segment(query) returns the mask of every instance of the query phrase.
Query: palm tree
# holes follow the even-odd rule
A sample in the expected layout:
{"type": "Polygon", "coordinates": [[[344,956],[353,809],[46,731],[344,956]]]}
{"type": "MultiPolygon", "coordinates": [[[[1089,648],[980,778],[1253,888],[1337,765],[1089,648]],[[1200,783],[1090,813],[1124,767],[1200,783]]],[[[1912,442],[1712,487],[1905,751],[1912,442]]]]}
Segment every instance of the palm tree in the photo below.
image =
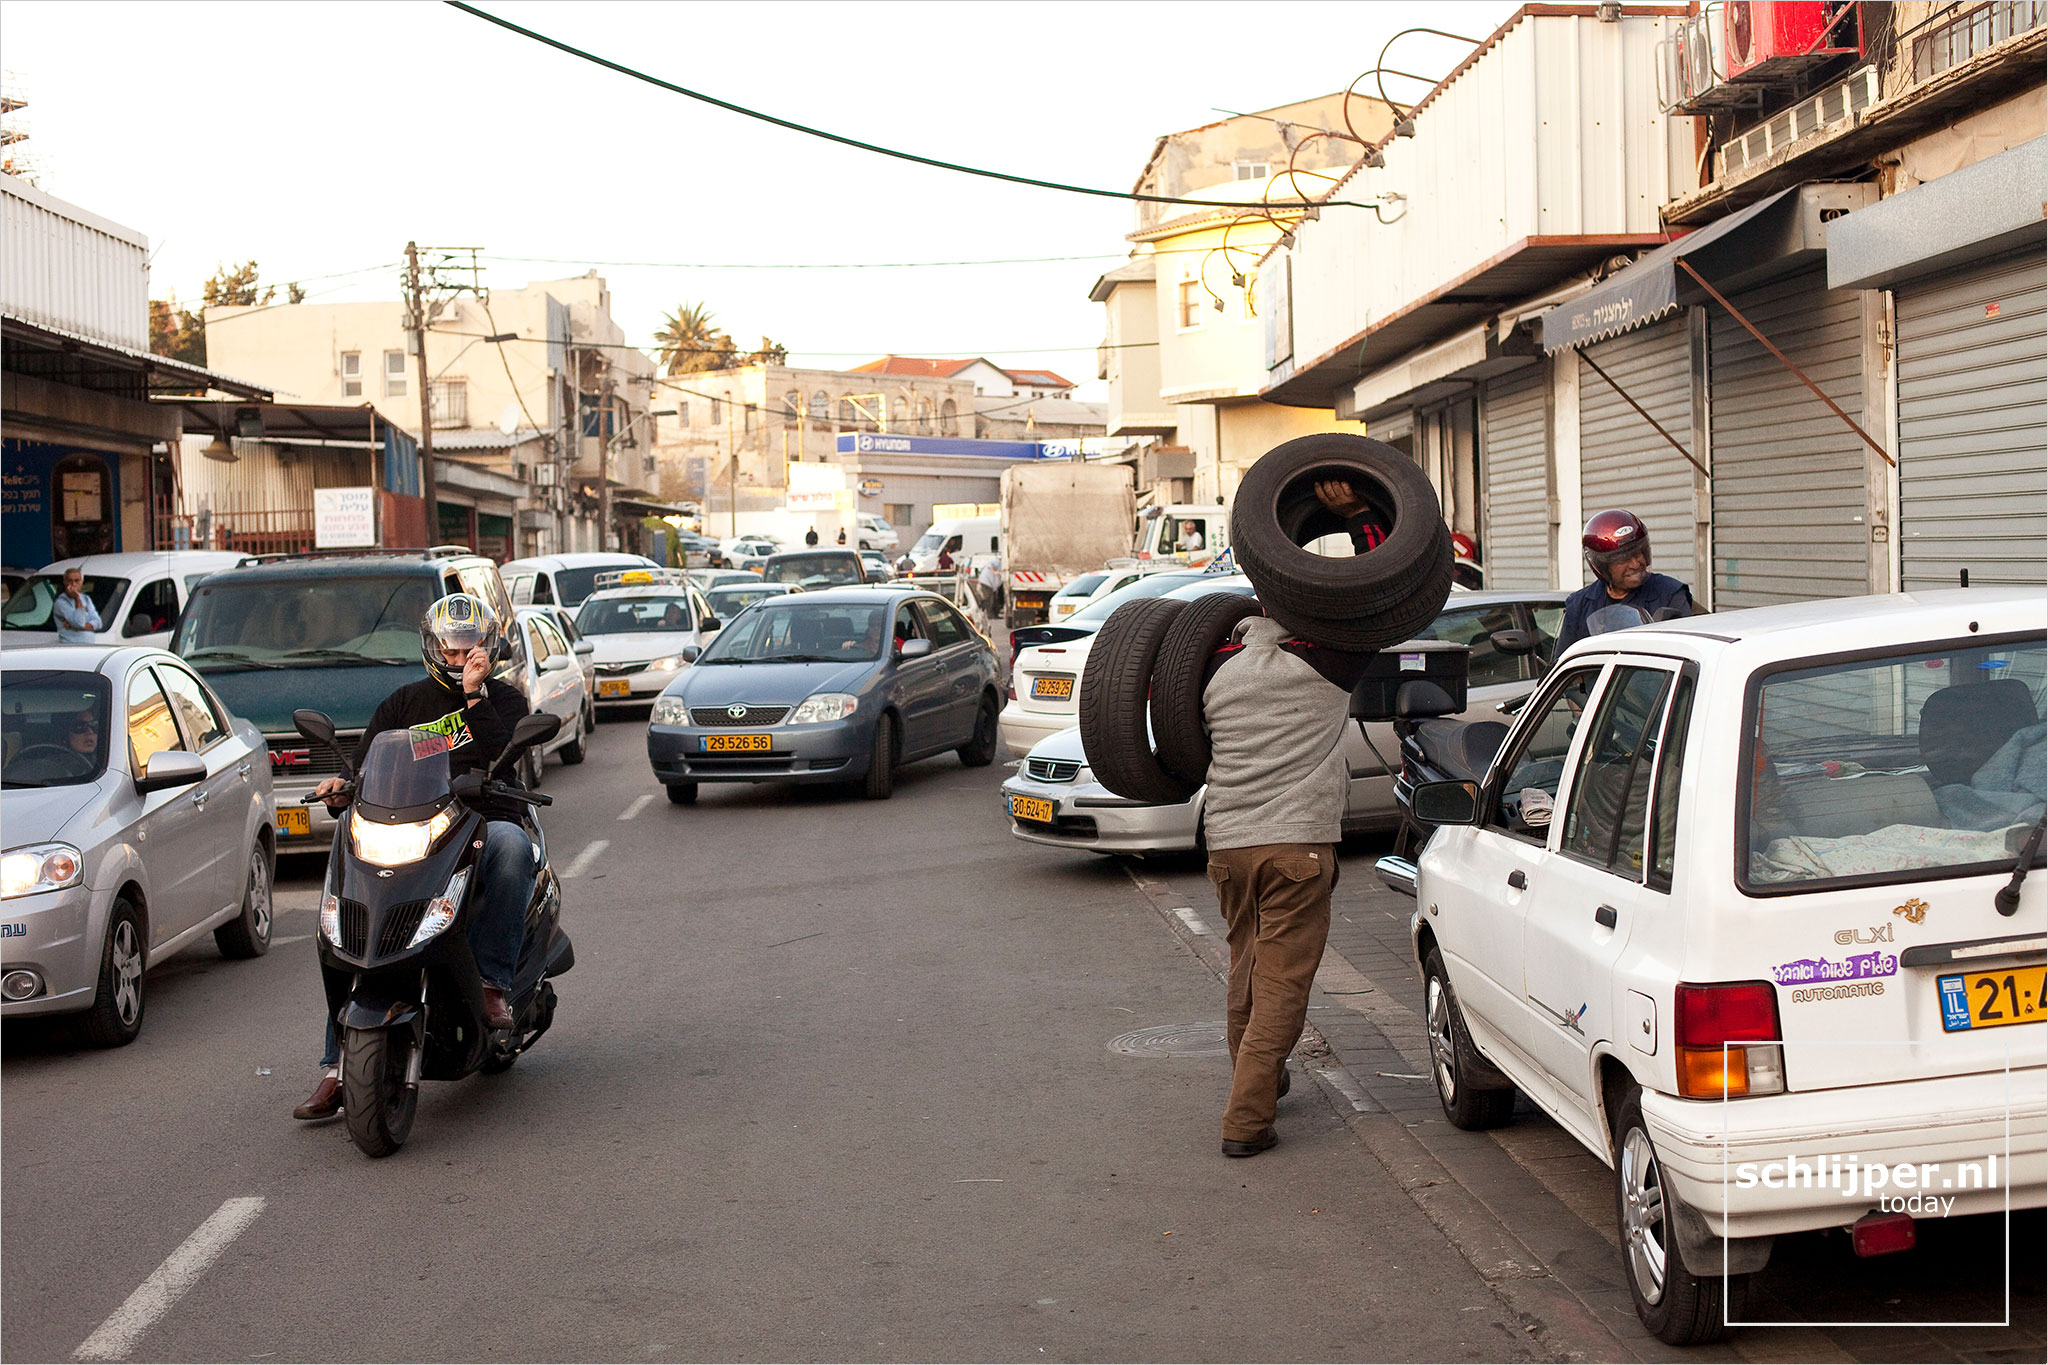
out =
{"type": "Polygon", "coordinates": [[[660,359],[669,375],[715,370],[729,366],[736,357],[736,348],[728,334],[713,325],[714,317],[703,303],[685,303],[673,313],[664,315],[664,324],[656,333],[660,359]]]}

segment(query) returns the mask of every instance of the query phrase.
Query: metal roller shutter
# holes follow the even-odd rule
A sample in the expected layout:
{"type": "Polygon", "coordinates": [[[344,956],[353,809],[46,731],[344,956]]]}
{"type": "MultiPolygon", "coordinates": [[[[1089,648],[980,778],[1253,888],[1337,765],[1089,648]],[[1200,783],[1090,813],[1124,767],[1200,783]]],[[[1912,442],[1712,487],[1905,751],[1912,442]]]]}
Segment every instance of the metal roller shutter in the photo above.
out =
{"type": "MultiPolygon", "coordinates": [[[[1715,606],[1717,610],[1869,593],[1866,449],[1857,436],[1723,308],[1709,304],[1715,606]]],[[[1730,301],[1851,417],[1863,426],[1863,318],[1857,291],[1827,291],[1823,268],[1817,267],[1729,297],[1730,301]]]]}
{"type": "MultiPolygon", "coordinates": [[[[1694,469],[1602,377],[1582,362],[1580,373],[1581,508],[1587,518],[1606,508],[1628,508],[1648,526],[1652,542],[1654,571],[1693,586],[1696,513],[1694,469]]],[[[1690,351],[1686,320],[1683,314],[1586,349],[1589,355],[1611,378],[1678,440],[1689,443],[1691,431],[1690,351]]],[[[1576,539],[1579,527],[1565,528],[1576,539]]]]}
{"type": "Polygon", "coordinates": [[[2044,458],[2044,430],[2048,430],[2048,380],[2043,377],[2048,328],[2044,328],[2043,294],[2048,278],[2043,251],[2036,248],[1897,289],[1900,528],[1901,577],[1904,588],[1953,587],[1966,567],[1973,583],[2039,585],[2048,580],[2043,538],[2048,536],[2048,458],[2044,458]]]}
{"type": "Polygon", "coordinates": [[[1541,589],[1549,587],[1552,573],[1547,476],[1548,366],[1537,362],[1490,381],[1485,387],[1482,405],[1485,518],[1481,547],[1488,589],[1541,589]]]}

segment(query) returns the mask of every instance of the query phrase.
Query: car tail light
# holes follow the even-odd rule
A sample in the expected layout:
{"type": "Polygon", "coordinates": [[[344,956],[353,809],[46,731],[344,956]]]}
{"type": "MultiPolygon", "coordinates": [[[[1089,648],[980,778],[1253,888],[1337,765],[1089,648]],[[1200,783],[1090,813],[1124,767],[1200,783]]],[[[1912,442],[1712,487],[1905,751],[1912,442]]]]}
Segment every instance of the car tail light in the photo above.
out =
{"type": "Polygon", "coordinates": [[[1783,1059],[1775,990],[1770,983],[1757,981],[1711,985],[1678,985],[1674,1009],[1678,1087],[1681,1094],[1695,1098],[1717,1099],[1780,1093],[1784,1090],[1783,1059]]]}
{"type": "Polygon", "coordinates": [[[1916,1234],[1915,1220],[1910,1214],[1871,1212],[1851,1226],[1852,1248],[1858,1257],[1867,1257],[1891,1254],[1910,1250],[1915,1246],[1916,1234]]]}

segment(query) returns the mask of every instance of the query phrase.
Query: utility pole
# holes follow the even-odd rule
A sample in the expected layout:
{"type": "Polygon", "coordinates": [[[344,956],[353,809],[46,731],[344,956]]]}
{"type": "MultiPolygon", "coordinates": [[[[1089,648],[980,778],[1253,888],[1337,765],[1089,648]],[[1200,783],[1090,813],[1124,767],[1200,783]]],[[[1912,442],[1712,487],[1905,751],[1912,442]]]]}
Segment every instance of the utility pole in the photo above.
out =
{"type": "Polygon", "coordinates": [[[602,381],[600,394],[601,412],[598,428],[600,439],[599,497],[600,505],[600,528],[599,545],[601,549],[611,550],[612,528],[612,500],[609,470],[613,444],[624,435],[623,430],[609,434],[614,422],[612,399],[616,386],[610,375],[610,361],[608,356],[605,360],[607,377],[602,381]]]}
{"type": "Polygon", "coordinates": [[[727,447],[729,459],[729,534],[737,537],[737,479],[739,455],[734,442],[732,426],[732,403],[728,400],[725,404],[727,447]]]}
{"type": "Polygon", "coordinates": [[[426,522],[426,544],[439,544],[438,492],[433,450],[433,431],[426,338],[426,312],[416,242],[408,242],[406,253],[407,264],[405,277],[409,320],[417,357],[421,426],[419,446],[426,522]]]}

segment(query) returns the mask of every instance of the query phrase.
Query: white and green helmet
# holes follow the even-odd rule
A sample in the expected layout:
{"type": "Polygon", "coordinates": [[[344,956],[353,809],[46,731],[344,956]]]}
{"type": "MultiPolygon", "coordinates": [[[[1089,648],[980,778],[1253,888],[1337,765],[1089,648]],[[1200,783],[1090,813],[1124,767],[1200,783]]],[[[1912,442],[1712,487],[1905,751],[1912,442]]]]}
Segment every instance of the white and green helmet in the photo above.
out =
{"type": "Polygon", "coordinates": [[[437,600],[423,616],[420,627],[422,654],[428,674],[452,690],[462,690],[462,669],[460,665],[451,666],[446,660],[443,650],[482,648],[488,656],[494,654],[500,628],[495,613],[482,599],[470,594],[453,594],[437,600]]]}

